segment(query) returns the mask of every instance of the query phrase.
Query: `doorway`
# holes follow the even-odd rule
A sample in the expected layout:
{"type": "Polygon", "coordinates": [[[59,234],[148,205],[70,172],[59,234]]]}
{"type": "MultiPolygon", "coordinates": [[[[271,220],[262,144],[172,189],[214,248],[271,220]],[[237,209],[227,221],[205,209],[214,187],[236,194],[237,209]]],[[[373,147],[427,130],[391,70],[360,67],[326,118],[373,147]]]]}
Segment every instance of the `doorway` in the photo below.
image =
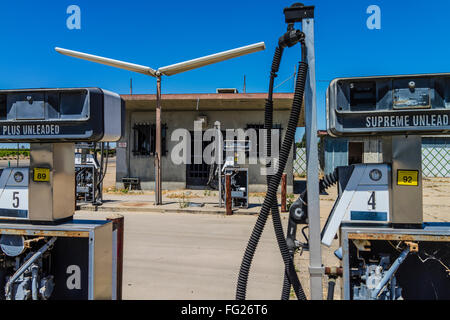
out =
{"type": "Polygon", "coordinates": [[[359,164],[363,163],[364,142],[349,142],[348,153],[348,165],[359,164]]]}
{"type": "Polygon", "coordinates": [[[206,184],[207,184],[210,172],[210,166],[204,162],[203,155],[204,150],[210,142],[208,141],[202,141],[202,154],[199,156],[203,159],[201,164],[195,164],[194,159],[195,161],[194,150],[194,133],[192,130],[190,133],[192,138],[191,141],[191,153],[190,157],[191,159],[190,164],[186,164],[186,187],[189,189],[206,189],[206,184]]]}

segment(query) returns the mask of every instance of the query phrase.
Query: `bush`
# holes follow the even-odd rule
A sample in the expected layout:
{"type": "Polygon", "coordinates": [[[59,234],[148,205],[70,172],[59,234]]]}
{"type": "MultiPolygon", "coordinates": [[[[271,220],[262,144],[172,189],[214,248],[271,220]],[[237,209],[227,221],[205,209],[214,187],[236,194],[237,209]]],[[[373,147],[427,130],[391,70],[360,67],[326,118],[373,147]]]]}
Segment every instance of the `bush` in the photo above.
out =
{"type": "Polygon", "coordinates": [[[27,157],[29,157],[30,153],[30,151],[26,149],[21,149],[20,148],[19,153],[17,149],[0,149],[0,157],[6,157],[13,156],[17,156],[17,154],[27,157]]]}

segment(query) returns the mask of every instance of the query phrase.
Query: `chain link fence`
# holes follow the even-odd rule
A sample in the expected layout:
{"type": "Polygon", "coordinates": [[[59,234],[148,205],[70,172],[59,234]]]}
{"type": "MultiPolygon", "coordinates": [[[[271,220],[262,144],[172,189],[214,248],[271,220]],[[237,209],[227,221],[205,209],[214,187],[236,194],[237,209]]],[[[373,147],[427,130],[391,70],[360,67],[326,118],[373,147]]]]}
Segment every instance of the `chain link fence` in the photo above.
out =
{"type": "Polygon", "coordinates": [[[304,148],[296,148],[296,155],[293,166],[293,170],[294,176],[298,177],[302,177],[306,176],[306,170],[307,166],[306,159],[306,149],[304,148]]]}
{"type": "MultiPolygon", "coordinates": [[[[424,145],[422,151],[422,161],[423,177],[439,177],[450,178],[450,144],[440,145],[435,145],[437,146],[429,145],[424,145]]],[[[296,148],[296,157],[294,161],[293,168],[294,176],[298,177],[302,177],[306,176],[306,148],[296,148]]]]}
{"type": "Polygon", "coordinates": [[[424,146],[422,153],[422,168],[424,177],[443,177],[450,178],[450,145],[446,144],[447,145],[435,147],[429,146],[424,146]]]}

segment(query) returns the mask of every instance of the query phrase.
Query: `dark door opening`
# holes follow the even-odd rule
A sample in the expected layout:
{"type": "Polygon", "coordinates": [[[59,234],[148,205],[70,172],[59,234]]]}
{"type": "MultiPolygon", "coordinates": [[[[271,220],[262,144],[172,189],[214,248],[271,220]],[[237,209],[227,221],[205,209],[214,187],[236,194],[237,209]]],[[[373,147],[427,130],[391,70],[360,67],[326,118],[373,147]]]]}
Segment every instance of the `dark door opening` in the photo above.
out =
{"type": "Polygon", "coordinates": [[[203,152],[204,150],[210,142],[208,141],[202,141],[202,154],[197,157],[202,158],[202,164],[195,164],[194,145],[194,131],[190,132],[192,138],[191,141],[191,163],[186,165],[186,187],[190,189],[206,189],[210,171],[210,165],[206,164],[203,159],[203,152]]]}
{"type": "Polygon", "coordinates": [[[348,165],[357,164],[363,163],[364,142],[349,142],[348,155],[348,165]]]}

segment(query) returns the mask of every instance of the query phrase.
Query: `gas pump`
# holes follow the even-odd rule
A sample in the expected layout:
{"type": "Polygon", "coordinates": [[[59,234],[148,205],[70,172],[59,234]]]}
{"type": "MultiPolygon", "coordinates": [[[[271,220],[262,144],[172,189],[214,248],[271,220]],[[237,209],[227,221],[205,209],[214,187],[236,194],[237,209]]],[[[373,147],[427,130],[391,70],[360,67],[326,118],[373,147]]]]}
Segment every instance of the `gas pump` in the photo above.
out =
{"type": "Polygon", "coordinates": [[[103,181],[106,175],[108,164],[109,143],[76,143],[75,148],[75,164],[76,186],[76,196],[77,204],[90,203],[97,207],[103,204],[103,181]],[[98,150],[100,153],[100,158],[98,155],[98,150]]]}
{"type": "MultiPolygon", "coordinates": [[[[348,300],[450,299],[450,223],[423,223],[422,136],[450,133],[450,74],[435,74],[336,79],[331,83],[327,93],[327,125],[329,134],[336,137],[368,136],[382,139],[383,163],[368,163],[341,167],[319,180],[316,123],[314,56],[314,7],[295,4],[284,10],[288,30],[280,39],[274,55],[265,114],[265,128],[271,128],[273,83],[276,77],[284,48],[300,43],[302,47],[302,55],[289,125],[297,123],[304,96],[307,144],[307,188],[290,207],[287,236],[283,234],[276,199],[276,192],[292,141],[289,128],[282,146],[277,174],[268,178],[268,191],[259,216],[252,233],[241,265],[236,293],[236,299],[245,299],[249,269],[269,212],[271,211],[276,236],[285,267],[285,274],[281,299],[288,300],[292,286],[298,300],[307,299],[293,266],[294,254],[308,249],[310,258],[309,270],[311,298],[317,300],[322,299],[322,281],[325,274],[330,276],[329,298],[333,297],[335,278],[342,275],[342,298],[348,300]],[[320,228],[319,194],[334,185],[338,187],[338,197],[323,229],[320,228]],[[339,267],[325,268],[322,263],[322,244],[329,247],[337,237],[340,241],[340,248],[334,252],[340,263],[339,267]],[[297,226],[302,226],[303,242],[297,239],[297,226]],[[296,22],[302,22],[302,31],[293,28],[296,22]]],[[[270,156],[270,141],[266,141],[268,150],[270,156]]]]}
{"type": "Polygon", "coordinates": [[[17,300],[78,299],[110,299],[116,296],[115,268],[117,264],[117,252],[113,249],[114,237],[113,222],[105,221],[74,220],[76,188],[75,175],[75,142],[92,142],[117,141],[123,133],[124,109],[123,101],[117,94],[97,88],[79,88],[75,89],[33,89],[0,91],[0,142],[30,143],[30,166],[26,168],[4,168],[0,170],[0,299],[17,300]]]}
{"type": "Polygon", "coordinates": [[[341,248],[337,254],[341,258],[343,271],[343,298],[357,300],[450,299],[450,276],[450,223],[423,223],[422,143],[422,136],[434,134],[447,135],[450,129],[449,119],[450,115],[450,74],[430,74],[377,77],[336,79],[330,84],[327,95],[328,132],[335,136],[379,136],[382,140],[383,164],[360,164],[337,169],[339,195],[322,233],[322,244],[329,246],[339,232],[341,248]]]}
{"type": "MultiPolygon", "coordinates": [[[[329,247],[339,234],[341,247],[334,254],[341,260],[342,288],[342,298],[348,300],[400,300],[449,299],[450,227],[449,223],[423,223],[422,136],[434,134],[448,134],[450,127],[449,121],[450,109],[448,105],[450,81],[450,74],[432,74],[360,78],[336,79],[331,83],[327,93],[327,122],[329,134],[338,137],[365,136],[378,136],[382,140],[383,163],[368,163],[336,168],[333,173],[324,177],[319,183],[320,193],[333,185],[338,185],[338,197],[321,233],[321,243],[329,247]]],[[[296,240],[296,225],[308,223],[307,191],[291,206],[288,237],[291,252],[305,245],[296,240]]]]}
{"type": "Polygon", "coordinates": [[[238,164],[239,153],[248,152],[250,148],[250,142],[244,140],[230,141],[224,140],[224,146],[225,162],[221,169],[221,173],[217,175],[221,182],[220,195],[222,203],[226,203],[226,174],[230,175],[232,206],[234,208],[248,208],[249,189],[248,184],[248,168],[242,167],[238,164]]]}

